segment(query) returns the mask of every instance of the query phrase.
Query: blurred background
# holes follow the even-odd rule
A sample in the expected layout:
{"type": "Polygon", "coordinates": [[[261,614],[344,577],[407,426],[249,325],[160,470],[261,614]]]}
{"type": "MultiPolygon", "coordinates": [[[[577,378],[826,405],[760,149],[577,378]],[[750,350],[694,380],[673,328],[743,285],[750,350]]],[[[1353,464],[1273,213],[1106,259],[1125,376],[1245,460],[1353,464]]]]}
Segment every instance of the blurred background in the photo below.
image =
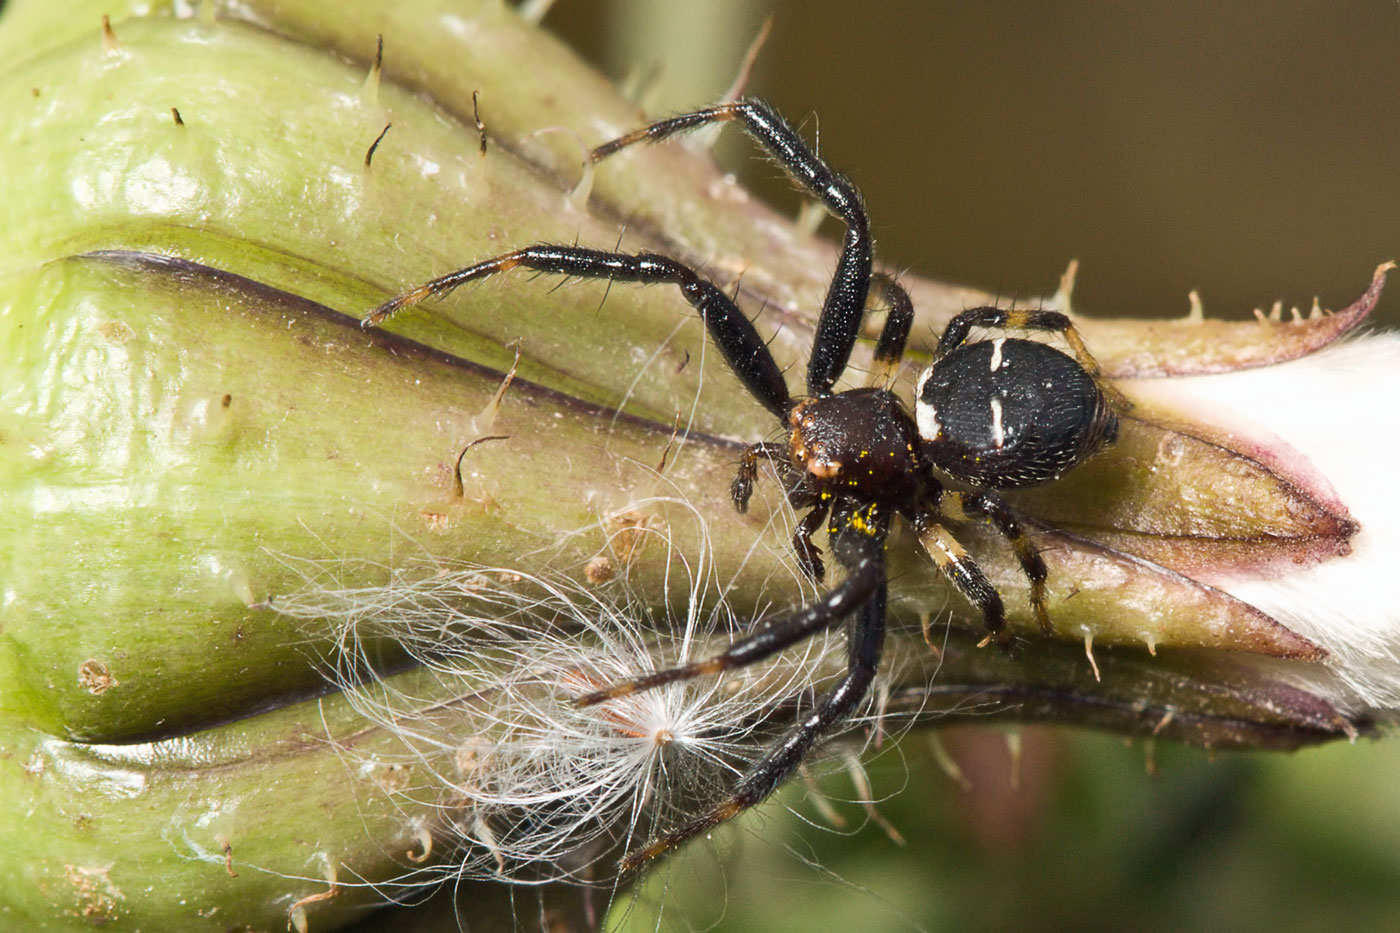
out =
{"type": "MultiPolygon", "coordinates": [[[[1274,302],[1342,308],[1363,290],[1376,263],[1400,256],[1400,6],[1393,2],[1266,2],[854,3],[829,0],[559,0],[544,22],[619,83],[651,74],[644,105],[656,116],[713,100],[725,93],[766,16],[774,23],[748,86],[820,138],[822,154],[864,189],[884,261],[920,274],[1012,295],[1049,294],[1070,258],[1081,260],[1075,308],[1093,315],[1185,315],[1189,289],[1199,288],[1208,315],[1239,320],[1274,302]]],[[[855,804],[835,804],[849,826],[834,831],[800,786],[769,807],[662,867],[634,900],[616,906],[611,921],[628,929],[664,928],[717,930],[1214,929],[1400,929],[1400,752],[1392,742],[1330,747],[1291,755],[1220,755],[1059,731],[986,729],[945,734],[944,750],[963,770],[961,782],[941,768],[926,736],[914,735],[869,765],[880,812],[907,841],[899,846],[855,804]]],[[[727,134],[721,160],[777,203],[796,211],[799,200],[738,134],[727,134]]],[[[834,799],[862,797],[839,766],[829,766],[821,788],[834,799]]],[[[1400,325],[1400,286],[1392,284],[1377,321],[1400,325]]],[[[1398,443],[1387,438],[1377,454],[1394,456],[1398,443]]]]}

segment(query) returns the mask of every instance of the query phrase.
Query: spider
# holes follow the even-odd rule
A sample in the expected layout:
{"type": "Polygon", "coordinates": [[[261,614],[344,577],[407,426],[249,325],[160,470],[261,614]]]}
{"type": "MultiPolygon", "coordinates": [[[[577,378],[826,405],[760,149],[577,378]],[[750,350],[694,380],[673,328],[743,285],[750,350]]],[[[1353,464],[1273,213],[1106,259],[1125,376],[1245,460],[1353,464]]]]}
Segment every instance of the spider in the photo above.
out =
{"type": "Polygon", "coordinates": [[[706,812],[622,859],[624,873],[764,800],[801,762],[824,733],[849,714],[868,692],[880,661],[887,607],[886,542],[896,515],[909,524],[931,560],[981,615],[991,640],[1009,646],[1002,597],[946,526],[948,522],[984,521],[1006,539],[1029,583],[1029,600],[1042,630],[1052,631],[1045,606],[1046,565],[999,491],[1051,482],[1116,439],[1121,398],[1106,382],[1068,317],[1050,310],[970,309],[952,318],[914,388],[913,412],[889,389],[905,348],[915,313],[908,295],[891,277],[873,271],[870,226],[861,196],[852,183],[829,167],[770,104],[750,97],[653,122],[591,151],[595,163],[637,143],[652,143],[708,124],[733,121],[846,226],[842,249],[816,327],[803,398],[790,394],[783,374],[749,319],[721,290],[689,266],[665,255],[598,250],[572,245],[536,244],[482,261],[419,286],[375,308],[361,323],[374,327],[405,307],[517,267],[561,275],[676,286],[703,319],[709,335],[747,391],[780,422],[788,442],[752,444],[743,454],[730,492],[737,511],[746,511],[761,461],[772,461],[785,476],[787,499],[805,512],[792,539],[804,572],[819,581],[825,572],[813,535],[825,524],[831,553],[845,577],[813,604],[775,618],[713,657],[613,684],[576,700],[590,706],[666,684],[755,663],[820,630],[847,621],[848,659],[844,677],[736,782],[728,797],[706,812]],[[837,391],[834,387],[847,366],[872,291],[887,308],[867,386],[837,391]],[[974,328],[1059,334],[1070,354],[1041,341],[1008,336],[970,340],[974,328]]]}

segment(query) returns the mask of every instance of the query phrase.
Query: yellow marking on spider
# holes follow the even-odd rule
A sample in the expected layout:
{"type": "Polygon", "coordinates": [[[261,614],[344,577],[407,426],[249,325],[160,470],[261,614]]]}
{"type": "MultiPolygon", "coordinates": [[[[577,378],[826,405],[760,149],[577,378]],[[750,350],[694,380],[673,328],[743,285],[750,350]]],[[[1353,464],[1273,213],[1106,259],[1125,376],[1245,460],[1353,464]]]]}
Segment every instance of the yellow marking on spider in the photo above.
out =
{"type": "Polygon", "coordinates": [[[864,534],[872,536],[878,534],[880,530],[871,522],[876,505],[872,504],[850,515],[850,526],[864,534]]]}

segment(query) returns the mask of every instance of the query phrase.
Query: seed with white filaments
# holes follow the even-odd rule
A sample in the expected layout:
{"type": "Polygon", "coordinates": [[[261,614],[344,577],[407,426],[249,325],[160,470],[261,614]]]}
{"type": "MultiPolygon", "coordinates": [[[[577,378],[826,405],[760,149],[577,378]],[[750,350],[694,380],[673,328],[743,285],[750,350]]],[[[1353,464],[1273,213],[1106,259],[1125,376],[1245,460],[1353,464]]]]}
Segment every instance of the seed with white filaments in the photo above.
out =
{"type": "MultiPolygon", "coordinates": [[[[614,858],[659,830],[678,825],[726,792],[773,736],[765,726],[775,713],[807,699],[820,678],[840,672],[840,633],[804,643],[771,663],[579,707],[574,700],[599,687],[721,650],[748,622],[735,623],[719,599],[707,550],[692,563],[671,551],[672,576],[685,579],[687,616],[670,624],[651,619],[624,584],[592,584],[433,560],[391,571],[387,585],[342,588],[326,581],[370,578],[365,565],[303,568],[309,583],[303,590],[273,600],[281,613],[339,625],[337,651],[327,661],[346,696],[359,713],[397,740],[374,754],[379,769],[397,763],[414,764],[418,779],[384,792],[439,815],[432,820],[436,851],[454,850],[454,862],[435,867],[408,867],[403,884],[433,883],[443,877],[537,879],[575,876],[597,860],[614,858]],[[417,680],[363,680],[367,640],[390,635],[423,665],[417,680]]],[[[404,840],[421,840],[421,823],[405,829],[404,840]]],[[[778,713],[772,725],[786,727],[790,713],[778,713]]]]}

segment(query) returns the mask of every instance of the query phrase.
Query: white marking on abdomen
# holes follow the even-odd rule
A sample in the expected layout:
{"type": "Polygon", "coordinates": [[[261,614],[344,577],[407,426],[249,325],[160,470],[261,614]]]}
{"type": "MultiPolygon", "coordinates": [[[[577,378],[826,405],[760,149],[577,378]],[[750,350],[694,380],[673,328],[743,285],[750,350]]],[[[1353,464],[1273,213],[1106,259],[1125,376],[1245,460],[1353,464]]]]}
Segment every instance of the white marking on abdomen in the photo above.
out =
{"type": "Polygon", "coordinates": [[[921,373],[916,383],[914,394],[916,425],[920,436],[927,440],[937,440],[942,432],[935,407],[930,403],[922,401],[924,390],[927,382],[932,375],[933,367],[929,366],[921,373]]]}
{"type": "Polygon", "coordinates": [[[1001,366],[1003,361],[1003,347],[1006,337],[998,337],[993,342],[993,352],[990,361],[990,370],[994,372],[998,370],[1001,366]]]}
{"type": "Polygon", "coordinates": [[[915,409],[917,429],[921,437],[927,440],[937,440],[941,433],[941,427],[935,407],[931,403],[921,402],[916,402],[915,409]]]}
{"type": "Polygon", "coordinates": [[[992,397],[990,404],[992,419],[992,428],[995,447],[999,450],[1003,448],[1005,440],[1001,399],[992,397]]]}

